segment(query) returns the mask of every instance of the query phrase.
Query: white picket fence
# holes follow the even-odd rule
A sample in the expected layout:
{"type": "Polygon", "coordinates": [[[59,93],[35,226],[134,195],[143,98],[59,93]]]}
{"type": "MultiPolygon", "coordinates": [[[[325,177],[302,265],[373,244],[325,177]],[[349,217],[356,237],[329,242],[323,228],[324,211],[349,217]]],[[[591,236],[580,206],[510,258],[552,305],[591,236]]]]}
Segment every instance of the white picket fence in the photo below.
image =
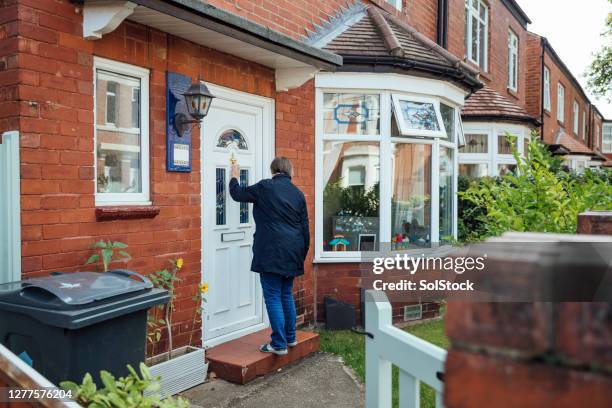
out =
{"type": "Polygon", "coordinates": [[[366,339],[366,408],[392,408],[392,365],[399,367],[399,408],[420,408],[420,382],[424,383],[432,387],[436,394],[436,408],[443,408],[443,383],[439,378],[444,368],[444,362],[447,354],[444,349],[427,342],[393,326],[392,321],[392,308],[385,293],[372,290],[366,291],[365,314],[366,325],[365,330],[368,335],[366,339]]]}

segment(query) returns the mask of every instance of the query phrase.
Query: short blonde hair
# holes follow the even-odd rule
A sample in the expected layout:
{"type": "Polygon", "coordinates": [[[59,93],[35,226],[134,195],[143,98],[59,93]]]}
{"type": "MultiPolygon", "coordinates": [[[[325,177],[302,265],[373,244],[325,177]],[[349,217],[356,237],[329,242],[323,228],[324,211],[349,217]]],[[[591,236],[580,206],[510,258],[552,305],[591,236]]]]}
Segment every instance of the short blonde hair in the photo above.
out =
{"type": "Polygon", "coordinates": [[[283,156],[275,157],[271,163],[270,168],[272,174],[283,173],[291,177],[292,175],[292,165],[289,159],[283,156]]]}

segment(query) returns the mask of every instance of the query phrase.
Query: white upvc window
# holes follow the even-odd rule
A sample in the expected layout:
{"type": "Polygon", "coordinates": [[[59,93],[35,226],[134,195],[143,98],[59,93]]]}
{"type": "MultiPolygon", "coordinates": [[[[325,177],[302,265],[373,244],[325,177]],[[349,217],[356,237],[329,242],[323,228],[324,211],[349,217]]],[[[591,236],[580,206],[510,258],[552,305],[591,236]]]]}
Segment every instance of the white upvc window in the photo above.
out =
{"type": "Polygon", "coordinates": [[[575,135],[578,135],[579,129],[579,106],[578,102],[574,100],[573,102],[572,113],[573,127],[572,129],[575,135]]]}
{"type": "Polygon", "coordinates": [[[392,97],[394,117],[395,118],[400,132],[402,136],[439,137],[446,138],[447,134],[443,123],[439,100],[432,98],[427,98],[397,94],[393,94],[392,97]]]}
{"type": "Polygon", "coordinates": [[[94,115],[95,199],[96,205],[143,205],[150,204],[149,184],[149,70],[144,68],[97,57],[94,60],[94,115]]]}
{"type": "Polygon", "coordinates": [[[520,155],[524,155],[528,148],[530,133],[530,129],[523,126],[499,123],[467,122],[465,126],[466,145],[459,149],[459,175],[473,177],[496,176],[516,171],[517,164],[512,152],[512,144],[520,155]]]}
{"type": "Polygon", "coordinates": [[[551,101],[550,78],[550,71],[545,65],[544,70],[543,77],[543,90],[544,94],[543,101],[543,106],[544,110],[550,112],[551,108],[551,101]]]}
{"type": "Polygon", "coordinates": [[[603,126],[603,136],[602,151],[605,153],[612,153],[612,123],[605,123],[603,126]]]}
{"type": "Polygon", "coordinates": [[[584,139],[586,139],[587,120],[586,119],[586,112],[584,109],[582,112],[582,124],[581,131],[583,140],[584,139]]]}
{"type": "Polygon", "coordinates": [[[403,0],[384,0],[388,3],[394,6],[396,9],[401,11],[402,9],[402,4],[403,0]]]}
{"type": "Polygon", "coordinates": [[[488,69],[488,14],[488,7],[482,0],[465,0],[465,34],[464,32],[465,41],[466,57],[486,72],[488,69]]]}
{"type": "Polygon", "coordinates": [[[564,123],[565,105],[565,87],[560,83],[558,83],[557,102],[557,120],[562,123],[564,123]]]}
{"type": "Polygon", "coordinates": [[[435,80],[419,78],[399,79],[394,76],[359,74],[322,74],[317,77],[316,110],[316,174],[315,241],[317,262],[359,261],[370,251],[420,250],[434,246],[456,237],[457,145],[463,138],[459,114],[464,95],[458,88],[450,93],[439,96],[404,92],[418,82],[419,90],[434,92],[438,84],[435,80]]]}
{"type": "Polygon", "coordinates": [[[507,85],[510,90],[514,91],[518,91],[518,71],[519,67],[518,56],[518,38],[515,33],[510,30],[508,33],[508,83],[507,85]]]}

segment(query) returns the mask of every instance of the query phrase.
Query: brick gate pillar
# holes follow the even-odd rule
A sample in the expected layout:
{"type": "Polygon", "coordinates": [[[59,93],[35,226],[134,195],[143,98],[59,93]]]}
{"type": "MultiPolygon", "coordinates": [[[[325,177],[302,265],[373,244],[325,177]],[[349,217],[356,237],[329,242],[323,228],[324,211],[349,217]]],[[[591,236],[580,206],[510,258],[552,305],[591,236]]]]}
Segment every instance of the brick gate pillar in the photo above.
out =
{"type": "MultiPolygon", "coordinates": [[[[593,408],[612,407],[612,303],[482,303],[449,301],[446,319],[446,329],[451,345],[445,367],[445,404],[447,408],[477,408],[484,407],[507,408],[542,408],[546,407],[571,408],[586,406],[593,408]]],[[[588,213],[579,215],[578,233],[601,234],[612,234],[612,212],[588,213]]]]}

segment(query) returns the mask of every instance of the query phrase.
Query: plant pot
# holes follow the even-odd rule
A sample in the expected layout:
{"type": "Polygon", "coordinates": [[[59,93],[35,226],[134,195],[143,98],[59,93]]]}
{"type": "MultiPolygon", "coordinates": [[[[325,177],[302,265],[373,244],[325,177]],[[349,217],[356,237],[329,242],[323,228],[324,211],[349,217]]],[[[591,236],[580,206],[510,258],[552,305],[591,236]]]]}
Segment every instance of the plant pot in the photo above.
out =
{"type": "Polygon", "coordinates": [[[153,357],[147,360],[147,364],[153,377],[160,377],[160,396],[163,398],[173,395],[191,388],[203,383],[206,379],[208,370],[208,364],[205,360],[205,350],[200,348],[186,346],[172,351],[172,358],[166,362],[167,355],[166,353],[153,357]]]}

